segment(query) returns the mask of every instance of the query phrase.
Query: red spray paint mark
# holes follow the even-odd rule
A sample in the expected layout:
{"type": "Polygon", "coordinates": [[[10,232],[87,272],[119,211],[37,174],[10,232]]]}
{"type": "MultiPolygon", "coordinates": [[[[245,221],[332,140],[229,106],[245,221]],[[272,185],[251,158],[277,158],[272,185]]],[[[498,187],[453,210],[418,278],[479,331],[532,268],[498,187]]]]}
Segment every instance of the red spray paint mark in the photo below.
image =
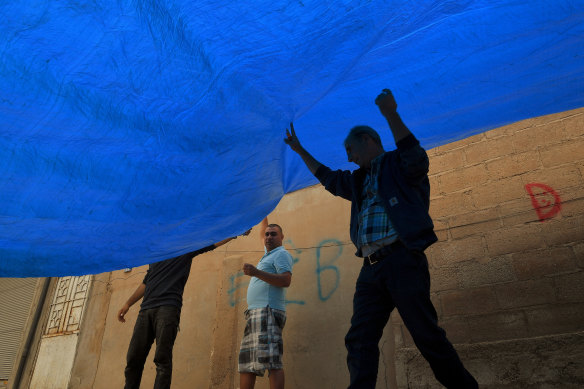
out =
{"type": "Polygon", "coordinates": [[[525,185],[525,188],[530,195],[533,207],[537,213],[540,221],[542,222],[553,217],[558,214],[561,209],[561,200],[559,194],[554,189],[547,185],[540,183],[530,183],[525,185]]]}

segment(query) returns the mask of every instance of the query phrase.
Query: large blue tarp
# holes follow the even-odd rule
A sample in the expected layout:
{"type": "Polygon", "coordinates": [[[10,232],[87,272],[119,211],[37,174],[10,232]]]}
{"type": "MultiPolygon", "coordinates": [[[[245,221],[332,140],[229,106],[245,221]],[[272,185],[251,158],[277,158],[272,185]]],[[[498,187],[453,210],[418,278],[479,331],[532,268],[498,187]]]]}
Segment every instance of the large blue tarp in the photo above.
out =
{"type": "Polygon", "coordinates": [[[227,1],[203,0],[65,1],[0,1],[0,276],[49,276],[90,274],[149,263],[188,252],[249,229],[273,209],[284,194],[317,183],[301,161],[283,142],[285,127],[293,120],[300,140],[316,158],[333,167],[350,168],[341,142],[351,126],[365,123],[381,131],[387,149],[393,148],[393,140],[372,101],[382,88],[392,88],[404,120],[428,149],[518,120],[584,106],[584,4],[583,0],[485,1],[227,1]]]}

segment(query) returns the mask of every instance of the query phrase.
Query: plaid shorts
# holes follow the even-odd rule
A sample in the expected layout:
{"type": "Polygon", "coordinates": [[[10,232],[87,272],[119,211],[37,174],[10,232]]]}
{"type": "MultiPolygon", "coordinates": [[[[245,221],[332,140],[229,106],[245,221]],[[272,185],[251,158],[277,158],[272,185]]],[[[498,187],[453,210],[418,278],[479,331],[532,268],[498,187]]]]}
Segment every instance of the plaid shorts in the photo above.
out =
{"type": "Polygon", "coordinates": [[[282,333],[286,320],[286,312],[268,307],[245,310],[246,325],[240,349],[238,369],[240,373],[253,373],[262,377],[265,370],[272,370],[283,369],[282,357],[283,351],[283,344],[282,333]]]}

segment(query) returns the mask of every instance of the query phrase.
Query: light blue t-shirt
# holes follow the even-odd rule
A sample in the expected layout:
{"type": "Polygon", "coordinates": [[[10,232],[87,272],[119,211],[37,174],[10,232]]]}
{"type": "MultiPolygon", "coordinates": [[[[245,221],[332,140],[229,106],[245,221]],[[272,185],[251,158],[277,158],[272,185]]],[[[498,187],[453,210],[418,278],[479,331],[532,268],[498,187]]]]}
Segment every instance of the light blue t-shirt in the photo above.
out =
{"type": "MultiPolygon", "coordinates": [[[[272,286],[256,277],[251,277],[247,292],[247,297],[248,309],[264,308],[269,305],[271,308],[285,311],[285,292],[286,288],[272,286]]],[[[264,255],[256,267],[260,270],[274,274],[279,274],[287,272],[292,272],[293,259],[283,246],[281,246],[272,250],[264,255]]]]}

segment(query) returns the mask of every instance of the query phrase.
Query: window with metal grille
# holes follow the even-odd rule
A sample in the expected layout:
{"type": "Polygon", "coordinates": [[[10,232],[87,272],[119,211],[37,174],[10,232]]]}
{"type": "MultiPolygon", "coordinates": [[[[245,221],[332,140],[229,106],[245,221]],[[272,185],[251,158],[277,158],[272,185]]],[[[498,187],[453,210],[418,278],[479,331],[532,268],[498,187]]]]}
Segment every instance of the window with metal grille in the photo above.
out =
{"type": "Polygon", "coordinates": [[[91,276],[87,275],[85,276],[72,276],[59,278],[50,311],[45,336],[51,336],[68,334],[78,332],[86,300],[91,278],[91,276]]]}

